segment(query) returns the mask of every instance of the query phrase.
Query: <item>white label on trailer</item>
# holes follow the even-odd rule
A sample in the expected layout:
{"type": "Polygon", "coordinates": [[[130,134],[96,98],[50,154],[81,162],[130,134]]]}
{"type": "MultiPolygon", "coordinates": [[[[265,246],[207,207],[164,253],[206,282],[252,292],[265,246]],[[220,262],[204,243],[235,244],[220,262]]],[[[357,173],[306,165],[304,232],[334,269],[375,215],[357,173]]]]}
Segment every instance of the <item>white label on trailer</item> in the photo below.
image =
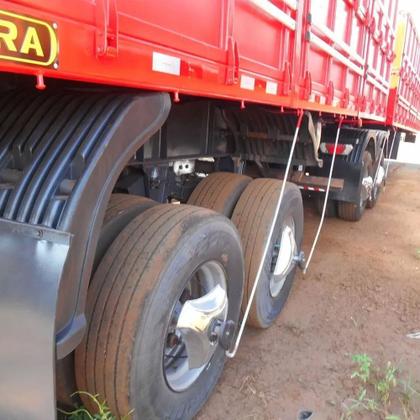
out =
{"type": "Polygon", "coordinates": [[[255,79],[252,77],[245,75],[241,75],[240,86],[241,88],[249,90],[254,90],[255,86],[255,79]]]}
{"type": "Polygon", "coordinates": [[[273,95],[277,95],[277,90],[278,86],[276,82],[268,81],[266,83],[266,93],[269,94],[273,95]]]}
{"type": "Polygon", "coordinates": [[[153,52],[152,69],[154,71],[179,76],[180,74],[180,68],[181,62],[180,58],[160,53],[156,52],[153,52]]]}

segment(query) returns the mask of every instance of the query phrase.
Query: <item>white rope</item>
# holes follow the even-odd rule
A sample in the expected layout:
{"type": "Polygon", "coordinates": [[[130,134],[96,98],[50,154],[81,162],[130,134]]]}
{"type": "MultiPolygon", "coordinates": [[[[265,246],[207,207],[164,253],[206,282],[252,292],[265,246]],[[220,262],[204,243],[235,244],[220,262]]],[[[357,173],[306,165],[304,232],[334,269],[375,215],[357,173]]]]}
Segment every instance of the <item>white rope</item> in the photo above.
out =
{"type": "Polygon", "coordinates": [[[238,335],[236,339],[234,349],[226,352],[226,357],[232,358],[236,355],[244,330],[246,323],[253,301],[256,290],[260,279],[267,253],[269,249],[275,226],[282,202],[285,188],[291,165],[294,151],[298,136],[299,130],[300,129],[303,116],[302,111],[298,115],[298,119],[290,151],[282,185],[276,207],[273,219],[260,262],[246,309],[243,317],[238,335]]]}
{"type": "Polygon", "coordinates": [[[340,118],[335,139],[334,148],[329,175],[323,206],[320,222],[309,254],[305,267],[302,274],[306,274],[308,268],[312,258],[315,248],[317,244],[324,221],[327,204],[331,183],[336,154],[339,136],[340,134],[343,118],[341,115],[340,118]]]}

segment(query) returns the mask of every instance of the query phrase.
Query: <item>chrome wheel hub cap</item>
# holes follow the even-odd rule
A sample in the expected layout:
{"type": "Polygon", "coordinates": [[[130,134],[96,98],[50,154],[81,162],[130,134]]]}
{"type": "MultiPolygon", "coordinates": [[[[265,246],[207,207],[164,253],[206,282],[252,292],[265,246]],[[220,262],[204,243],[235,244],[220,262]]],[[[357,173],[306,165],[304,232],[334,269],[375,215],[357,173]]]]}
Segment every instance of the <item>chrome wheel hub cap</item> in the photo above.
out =
{"type": "Polygon", "coordinates": [[[286,280],[287,276],[292,270],[296,264],[297,248],[295,237],[295,228],[293,218],[289,217],[284,223],[281,235],[280,242],[275,244],[273,253],[272,266],[272,274],[270,280],[270,293],[272,297],[277,297],[280,293],[286,280]]]}
{"type": "Polygon", "coordinates": [[[181,334],[187,350],[189,369],[198,368],[209,362],[214,352],[217,342],[217,337],[215,329],[219,321],[223,321],[226,317],[228,304],[226,291],[218,284],[208,293],[202,297],[194,300],[190,300],[185,303],[178,320],[177,327],[181,334]]]}
{"type": "Polygon", "coordinates": [[[365,177],[362,180],[362,188],[361,201],[363,202],[370,198],[372,190],[373,190],[374,182],[373,178],[370,175],[365,177]]]}
{"type": "Polygon", "coordinates": [[[200,266],[187,285],[173,310],[164,350],[163,363],[167,383],[173,390],[179,392],[185,390],[194,383],[211,360],[218,345],[219,332],[227,317],[228,310],[227,284],[225,270],[217,261],[209,261],[200,266]]]}

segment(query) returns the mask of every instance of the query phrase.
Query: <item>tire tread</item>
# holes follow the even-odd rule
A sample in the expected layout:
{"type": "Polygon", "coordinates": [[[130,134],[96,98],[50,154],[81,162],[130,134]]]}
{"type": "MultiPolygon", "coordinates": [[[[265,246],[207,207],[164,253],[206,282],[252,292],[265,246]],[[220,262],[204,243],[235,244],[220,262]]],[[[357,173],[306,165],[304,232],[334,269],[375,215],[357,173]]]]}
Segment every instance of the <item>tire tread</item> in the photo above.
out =
{"type": "Polygon", "coordinates": [[[214,172],[201,181],[194,190],[188,200],[188,204],[202,207],[217,211],[229,217],[230,217],[234,207],[241,194],[252,180],[250,177],[234,173],[226,172],[214,172]]]}
{"type": "MultiPolygon", "coordinates": [[[[269,232],[273,216],[277,203],[283,180],[260,178],[252,181],[246,188],[236,206],[232,218],[232,220],[237,227],[242,239],[245,262],[245,277],[244,298],[242,304],[242,311],[245,311],[248,304],[260,262],[266,238],[269,232]]],[[[260,328],[264,327],[259,319],[256,306],[254,302],[249,313],[248,324],[255,327],[260,328]]],[[[286,183],[291,187],[296,188],[292,183],[286,183]]]]}
{"type": "Polygon", "coordinates": [[[150,204],[150,207],[156,203],[154,201],[146,197],[119,193],[115,193],[111,195],[105,215],[103,224],[104,225],[116,216],[121,212],[129,208],[140,205],[146,205],[150,204]]]}
{"type": "MultiPolygon", "coordinates": [[[[90,321],[89,328],[82,343],[76,350],[76,378],[80,390],[87,390],[93,394],[97,393],[106,398],[109,405],[116,413],[126,414],[130,411],[128,381],[128,363],[122,362],[130,358],[134,343],[133,339],[122,343],[121,336],[133,337],[143,301],[152,290],[156,279],[153,269],[154,264],[150,264],[150,259],[157,259],[156,250],[166,248],[161,244],[167,237],[169,232],[177,229],[182,233],[182,225],[197,213],[204,217],[209,217],[209,211],[192,206],[163,204],[151,208],[142,213],[127,226],[112,244],[99,266],[92,280],[87,307],[90,321]],[[137,275],[122,276],[122,272],[131,273],[134,268],[137,275]],[[125,281],[122,285],[118,280],[125,276],[125,281]],[[98,339],[101,334],[106,339],[98,339]],[[138,241],[139,236],[142,240],[138,241]]],[[[94,408],[88,398],[82,398],[87,407],[94,408]]]]}

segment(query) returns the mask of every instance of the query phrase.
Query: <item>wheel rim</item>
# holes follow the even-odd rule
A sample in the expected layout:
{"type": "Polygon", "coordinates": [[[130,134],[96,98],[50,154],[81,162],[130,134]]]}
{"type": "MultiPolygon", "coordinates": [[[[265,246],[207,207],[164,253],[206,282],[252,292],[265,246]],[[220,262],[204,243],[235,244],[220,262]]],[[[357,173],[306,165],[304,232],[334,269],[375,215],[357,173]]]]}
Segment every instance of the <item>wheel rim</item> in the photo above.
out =
{"type": "Polygon", "coordinates": [[[363,171],[362,186],[360,195],[360,199],[359,206],[363,208],[364,205],[368,200],[371,195],[372,189],[374,187],[373,183],[374,183],[372,176],[369,174],[368,167],[364,164],[363,171]]]}
{"type": "Polygon", "coordinates": [[[181,392],[186,390],[195,382],[211,360],[218,345],[216,336],[211,334],[211,329],[216,320],[220,325],[226,320],[228,307],[227,296],[227,280],[225,271],[218,261],[208,261],[198,268],[187,282],[184,289],[174,307],[171,314],[170,321],[167,331],[163,354],[163,368],[166,381],[169,387],[176,392],[181,392]],[[192,334],[192,341],[197,343],[197,336],[202,345],[208,338],[208,344],[197,356],[190,345],[192,334]],[[201,324],[195,328],[192,322],[191,312],[186,313],[187,310],[195,312],[201,320],[205,319],[205,327],[201,324]],[[225,301],[221,301],[225,295],[225,301]],[[192,356],[196,356],[192,362],[192,356]]]}
{"type": "Polygon", "coordinates": [[[297,249],[295,237],[295,225],[293,217],[289,216],[283,223],[282,228],[281,235],[274,245],[271,264],[270,291],[271,296],[274,298],[278,296],[283,288],[288,275],[295,265],[295,258],[297,249]]]}
{"type": "Polygon", "coordinates": [[[384,183],[385,171],[384,167],[380,164],[379,165],[378,172],[376,176],[376,181],[373,186],[373,188],[371,194],[371,199],[372,201],[376,200],[379,194],[380,189],[384,183]]]}

